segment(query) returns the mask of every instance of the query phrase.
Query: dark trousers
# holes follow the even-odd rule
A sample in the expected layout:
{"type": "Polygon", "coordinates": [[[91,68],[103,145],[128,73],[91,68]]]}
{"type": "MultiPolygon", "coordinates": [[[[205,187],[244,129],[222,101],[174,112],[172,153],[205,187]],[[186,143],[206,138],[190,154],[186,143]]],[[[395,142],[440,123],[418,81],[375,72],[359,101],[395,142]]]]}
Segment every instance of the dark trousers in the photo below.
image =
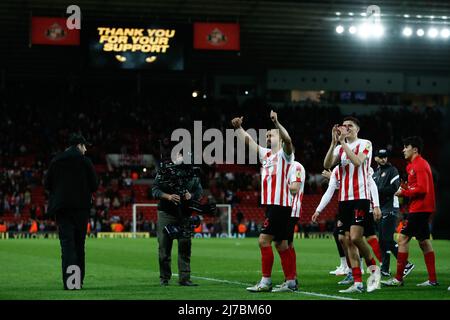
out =
{"type": "Polygon", "coordinates": [[[396,258],[398,253],[398,244],[394,240],[394,235],[396,227],[397,217],[396,212],[392,212],[388,213],[383,212],[382,218],[379,224],[379,237],[380,247],[382,251],[382,271],[389,272],[390,266],[390,257],[389,250],[396,258]]]}
{"type": "Polygon", "coordinates": [[[68,272],[68,267],[74,265],[78,266],[81,272],[81,285],[83,284],[85,273],[85,240],[87,232],[87,227],[89,216],[89,209],[79,210],[71,210],[61,210],[56,216],[56,220],[58,227],[59,236],[61,248],[62,266],[62,276],[64,288],[67,289],[67,281],[72,273],[68,272]]]}
{"type": "Polygon", "coordinates": [[[339,237],[339,231],[337,227],[337,220],[334,225],[333,236],[335,240],[336,245],[339,255],[340,259],[341,258],[345,257],[345,253],[341,243],[340,244],[339,237]]]}
{"type": "MultiPolygon", "coordinates": [[[[179,226],[186,231],[190,231],[190,229],[188,217],[180,217],[158,210],[157,231],[157,235],[159,246],[159,255],[160,279],[164,280],[168,280],[172,277],[171,264],[171,256],[173,241],[163,229],[169,224],[174,224],[179,226]]],[[[178,265],[179,281],[185,281],[190,280],[191,237],[183,237],[178,239],[178,265]]]]}

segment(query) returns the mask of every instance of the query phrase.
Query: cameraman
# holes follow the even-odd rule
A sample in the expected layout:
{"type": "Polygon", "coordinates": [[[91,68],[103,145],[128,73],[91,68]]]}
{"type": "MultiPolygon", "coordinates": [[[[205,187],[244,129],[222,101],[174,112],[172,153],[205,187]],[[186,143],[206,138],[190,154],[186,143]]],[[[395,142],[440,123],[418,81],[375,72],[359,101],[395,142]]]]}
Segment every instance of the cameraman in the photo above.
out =
{"type": "MultiPolygon", "coordinates": [[[[189,200],[199,200],[202,195],[202,188],[199,177],[194,176],[190,176],[187,181],[184,181],[182,186],[170,186],[162,175],[158,170],[152,189],[153,196],[157,199],[160,199],[158,206],[157,234],[159,245],[160,285],[167,286],[172,275],[171,268],[171,252],[174,237],[168,234],[166,227],[175,226],[179,228],[180,233],[177,237],[178,241],[178,262],[179,284],[183,286],[197,286],[190,279],[191,236],[192,229],[191,216],[192,211],[189,207],[189,200]]],[[[174,170],[171,174],[183,174],[182,170],[188,170],[182,165],[182,159],[180,154],[174,166],[174,170]]]]}

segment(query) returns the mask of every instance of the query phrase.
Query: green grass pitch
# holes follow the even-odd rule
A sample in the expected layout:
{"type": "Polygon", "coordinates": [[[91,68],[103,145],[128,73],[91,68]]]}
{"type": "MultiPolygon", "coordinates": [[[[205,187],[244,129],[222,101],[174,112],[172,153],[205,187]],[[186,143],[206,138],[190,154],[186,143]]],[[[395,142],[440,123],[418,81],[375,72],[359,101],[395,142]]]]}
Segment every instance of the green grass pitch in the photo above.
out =
{"type": "MultiPolygon", "coordinates": [[[[245,290],[246,286],[257,282],[260,278],[260,254],[256,238],[238,239],[193,239],[192,268],[192,279],[198,283],[199,287],[180,287],[177,282],[177,276],[173,277],[168,287],[159,287],[157,244],[155,237],[148,239],[88,239],[86,244],[87,256],[87,269],[84,289],[80,291],[63,291],[60,278],[60,252],[58,240],[44,239],[20,239],[0,240],[0,299],[79,299],[83,300],[106,299],[143,299],[162,300],[183,299],[216,300],[273,300],[277,299],[298,300],[354,298],[352,299],[401,300],[450,300],[450,293],[447,289],[450,284],[450,241],[433,241],[436,254],[436,262],[439,287],[424,288],[416,287],[416,284],[427,279],[427,275],[424,260],[416,241],[411,241],[410,260],[416,264],[416,268],[406,280],[404,288],[383,288],[373,293],[344,295],[338,292],[342,287],[336,284],[342,278],[327,274],[339,263],[333,239],[295,239],[300,290],[296,293],[250,293],[245,290]]],[[[273,279],[275,284],[284,280],[279,257],[275,251],[273,279]]],[[[173,273],[177,273],[177,246],[174,242],[172,265],[173,273]]],[[[391,271],[395,271],[396,259],[391,259],[391,271]]]]}

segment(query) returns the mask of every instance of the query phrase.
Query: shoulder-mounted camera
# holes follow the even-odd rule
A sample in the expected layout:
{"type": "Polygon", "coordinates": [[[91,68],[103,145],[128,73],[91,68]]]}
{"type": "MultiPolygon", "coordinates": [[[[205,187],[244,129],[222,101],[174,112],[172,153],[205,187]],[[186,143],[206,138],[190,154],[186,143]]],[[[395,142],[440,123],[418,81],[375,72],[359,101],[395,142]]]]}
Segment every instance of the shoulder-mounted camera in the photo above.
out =
{"type": "Polygon", "coordinates": [[[200,172],[200,168],[185,164],[175,164],[171,162],[167,163],[162,163],[160,168],[158,171],[159,179],[162,186],[164,186],[165,192],[173,194],[177,194],[181,196],[188,192],[188,185],[191,180],[195,178],[199,178],[200,172]]]}

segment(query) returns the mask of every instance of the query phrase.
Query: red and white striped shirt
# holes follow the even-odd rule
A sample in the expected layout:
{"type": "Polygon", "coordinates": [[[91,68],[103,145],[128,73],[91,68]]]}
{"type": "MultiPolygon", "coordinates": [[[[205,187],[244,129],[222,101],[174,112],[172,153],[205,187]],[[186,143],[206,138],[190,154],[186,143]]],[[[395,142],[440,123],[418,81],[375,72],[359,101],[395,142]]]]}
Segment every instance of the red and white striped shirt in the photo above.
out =
{"type": "Polygon", "coordinates": [[[290,194],[292,201],[292,208],[291,217],[300,217],[301,211],[301,207],[303,196],[305,180],[305,170],[303,166],[298,162],[294,161],[289,171],[288,176],[288,183],[289,187],[293,182],[300,182],[300,187],[298,191],[295,195],[290,194]]]}
{"type": "Polygon", "coordinates": [[[294,160],[294,154],[287,155],[282,148],[276,153],[273,155],[271,149],[260,147],[259,145],[258,150],[259,159],[261,164],[261,204],[266,205],[277,205],[287,207],[291,207],[291,200],[288,186],[287,177],[290,167],[294,160]]]}
{"type": "MultiPolygon", "coordinates": [[[[339,173],[339,166],[336,166],[333,170],[331,174],[328,187],[326,191],[322,197],[318,207],[317,207],[316,211],[320,213],[324,210],[324,208],[328,205],[331,200],[335,190],[340,190],[341,183],[339,173]]],[[[369,167],[369,189],[370,191],[372,211],[373,211],[373,207],[379,207],[379,199],[378,190],[375,182],[372,177],[373,173],[373,169],[369,167]]],[[[340,196],[340,191],[339,194],[340,196]]]]}
{"type": "Polygon", "coordinates": [[[364,199],[370,200],[370,193],[368,177],[369,175],[369,169],[372,158],[372,145],[369,140],[361,139],[357,139],[352,143],[348,144],[349,148],[357,155],[363,152],[366,156],[366,159],[360,166],[356,167],[351,162],[341,145],[340,145],[335,148],[333,153],[339,161],[339,174],[341,185],[339,192],[339,201],[346,201],[364,199]]]}

